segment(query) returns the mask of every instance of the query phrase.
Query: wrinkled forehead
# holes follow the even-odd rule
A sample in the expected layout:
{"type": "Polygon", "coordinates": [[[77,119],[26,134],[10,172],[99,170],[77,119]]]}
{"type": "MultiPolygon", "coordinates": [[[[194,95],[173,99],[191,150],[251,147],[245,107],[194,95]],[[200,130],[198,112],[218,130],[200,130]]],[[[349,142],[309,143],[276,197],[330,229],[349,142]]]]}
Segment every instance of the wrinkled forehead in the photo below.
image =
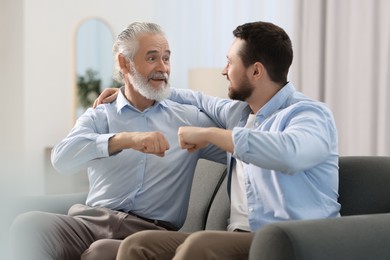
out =
{"type": "Polygon", "coordinates": [[[148,53],[152,52],[160,54],[170,54],[171,50],[170,52],[169,44],[165,36],[161,34],[143,34],[138,37],[138,49],[136,53],[136,55],[145,55],[148,53]]]}

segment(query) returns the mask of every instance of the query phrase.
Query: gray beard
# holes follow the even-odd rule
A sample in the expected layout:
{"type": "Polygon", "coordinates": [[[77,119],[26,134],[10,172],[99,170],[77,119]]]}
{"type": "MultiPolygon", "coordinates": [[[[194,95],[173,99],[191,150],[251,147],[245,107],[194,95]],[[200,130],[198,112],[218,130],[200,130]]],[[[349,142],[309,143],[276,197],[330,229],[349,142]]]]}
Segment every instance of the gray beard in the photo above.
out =
{"type": "Polygon", "coordinates": [[[130,83],[133,85],[134,89],[140,93],[141,95],[150,100],[161,101],[167,98],[170,92],[170,86],[169,82],[165,83],[161,83],[161,84],[158,89],[156,89],[150,84],[148,82],[147,78],[143,77],[134,67],[132,67],[131,72],[132,79],[130,76],[129,79],[130,83]]]}

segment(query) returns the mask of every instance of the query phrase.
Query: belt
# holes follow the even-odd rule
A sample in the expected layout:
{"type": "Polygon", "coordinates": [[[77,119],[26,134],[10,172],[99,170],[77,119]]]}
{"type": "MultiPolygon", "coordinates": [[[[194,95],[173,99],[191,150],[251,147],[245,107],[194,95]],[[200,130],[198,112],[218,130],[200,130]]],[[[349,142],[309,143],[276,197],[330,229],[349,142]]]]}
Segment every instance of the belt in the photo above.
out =
{"type": "Polygon", "coordinates": [[[233,232],[245,232],[249,233],[250,231],[243,230],[241,229],[234,229],[233,232]]]}
{"type": "Polygon", "coordinates": [[[151,219],[146,218],[138,215],[131,212],[126,212],[122,210],[118,210],[143,220],[147,222],[155,224],[155,225],[163,228],[170,231],[177,231],[178,229],[170,223],[166,221],[151,219]]]}

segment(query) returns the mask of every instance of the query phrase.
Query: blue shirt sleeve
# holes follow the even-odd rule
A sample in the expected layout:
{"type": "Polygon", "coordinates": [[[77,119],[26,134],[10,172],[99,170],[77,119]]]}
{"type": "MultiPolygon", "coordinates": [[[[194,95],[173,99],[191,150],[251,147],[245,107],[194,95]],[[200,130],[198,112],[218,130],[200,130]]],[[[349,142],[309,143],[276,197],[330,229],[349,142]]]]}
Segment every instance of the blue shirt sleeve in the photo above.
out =
{"type": "Polygon", "coordinates": [[[332,115],[327,109],[313,102],[305,104],[301,102],[298,106],[294,105],[280,112],[276,113],[261,124],[257,121],[254,129],[239,127],[233,128],[233,140],[235,149],[233,155],[236,158],[244,162],[253,164],[265,169],[270,169],[289,174],[293,174],[311,168],[325,160],[334,147],[329,146],[333,143],[334,135],[337,135],[336,130],[331,126],[334,126],[332,115]],[[268,125],[272,125],[272,129],[265,129],[268,125]]]}
{"type": "Polygon", "coordinates": [[[51,156],[52,163],[55,169],[61,173],[74,173],[84,168],[88,168],[88,162],[98,158],[108,157],[108,141],[115,133],[107,133],[105,114],[103,112],[103,108],[99,107],[97,110],[89,109],[79,118],[71,131],[66,138],[65,138],[53,148],[51,156]],[[97,120],[93,119],[100,118],[97,120]]]}

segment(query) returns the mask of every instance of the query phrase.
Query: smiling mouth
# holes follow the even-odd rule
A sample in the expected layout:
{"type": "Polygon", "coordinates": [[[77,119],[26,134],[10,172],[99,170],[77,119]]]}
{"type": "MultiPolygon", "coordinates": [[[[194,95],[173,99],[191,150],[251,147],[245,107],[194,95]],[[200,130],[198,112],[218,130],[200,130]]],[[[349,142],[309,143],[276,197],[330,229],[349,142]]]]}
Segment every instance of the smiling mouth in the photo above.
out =
{"type": "Polygon", "coordinates": [[[164,81],[166,84],[168,80],[168,78],[165,74],[161,73],[154,73],[148,77],[148,81],[152,80],[155,81],[164,81]]]}
{"type": "Polygon", "coordinates": [[[167,80],[164,78],[152,78],[148,80],[151,81],[151,80],[154,81],[159,82],[163,82],[167,83],[167,80]]]}

